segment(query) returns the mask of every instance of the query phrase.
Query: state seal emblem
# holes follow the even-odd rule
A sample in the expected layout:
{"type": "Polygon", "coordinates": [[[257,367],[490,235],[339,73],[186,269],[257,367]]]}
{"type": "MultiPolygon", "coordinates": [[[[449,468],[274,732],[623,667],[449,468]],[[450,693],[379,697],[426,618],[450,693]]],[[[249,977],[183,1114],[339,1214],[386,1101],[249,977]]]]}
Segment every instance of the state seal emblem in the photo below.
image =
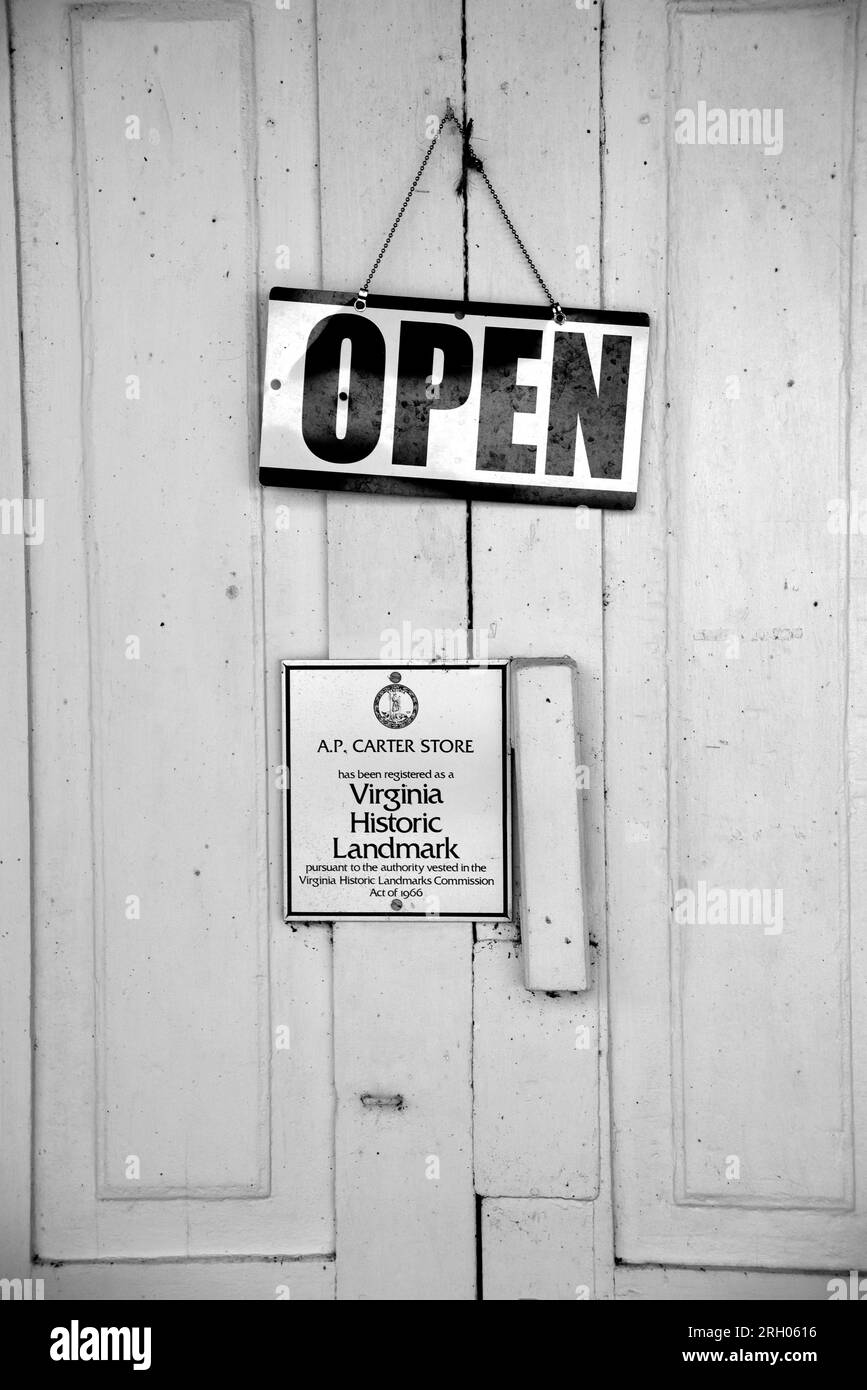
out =
{"type": "Polygon", "coordinates": [[[394,671],[390,673],[391,684],[383,687],[376,695],[373,702],[373,710],[378,721],[386,727],[392,729],[401,729],[413,722],[417,715],[419,707],[417,697],[413,691],[401,683],[401,672],[394,671]]]}

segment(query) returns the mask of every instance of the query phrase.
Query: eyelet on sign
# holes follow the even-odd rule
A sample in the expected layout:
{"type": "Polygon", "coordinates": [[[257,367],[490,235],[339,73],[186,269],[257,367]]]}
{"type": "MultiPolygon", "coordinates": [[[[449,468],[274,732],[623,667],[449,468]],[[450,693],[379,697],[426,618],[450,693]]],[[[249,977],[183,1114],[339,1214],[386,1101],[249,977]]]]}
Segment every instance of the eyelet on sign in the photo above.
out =
{"type": "Polygon", "coordinates": [[[282,383],[280,380],[275,378],[271,380],[270,385],[272,390],[276,391],[281,389],[282,383]]]}
{"type": "Polygon", "coordinates": [[[354,308],[359,311],[363,311],[366,307],[365,301],[360,298],[356,298],[354,302],[354,308]]]}

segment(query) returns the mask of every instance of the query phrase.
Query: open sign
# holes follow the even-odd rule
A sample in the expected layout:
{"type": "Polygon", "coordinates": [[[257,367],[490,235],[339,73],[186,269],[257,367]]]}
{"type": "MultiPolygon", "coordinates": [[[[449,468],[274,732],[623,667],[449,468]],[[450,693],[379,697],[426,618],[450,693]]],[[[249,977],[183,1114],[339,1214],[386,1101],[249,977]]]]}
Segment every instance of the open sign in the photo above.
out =
{"type": "Polygon", "coordinates": [[[370,296],[365,309],[356,309],[353,295],[274,288],[270,294],[259,480],[266,484],[409,494],[467,496],[539,503],[631,508],[636,500],[649,329],[647,315],[565,309],[559,323],[549,310],[526,306],[370,296]]]}

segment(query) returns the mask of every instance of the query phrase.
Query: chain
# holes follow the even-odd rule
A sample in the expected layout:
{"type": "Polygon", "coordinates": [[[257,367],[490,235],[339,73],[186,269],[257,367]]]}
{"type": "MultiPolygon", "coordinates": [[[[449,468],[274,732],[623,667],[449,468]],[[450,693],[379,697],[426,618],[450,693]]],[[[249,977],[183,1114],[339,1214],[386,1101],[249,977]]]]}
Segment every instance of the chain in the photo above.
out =
{"type": "Polygon", "coordinates": [[[565,320],[560,306],[551,293],[506,211],[485,170],[483,163],[474,150],[469,139],[472,128],[472,122],[461,123],[449,102],[382,247],[355,299],[354,306],[357,310],[365,310],[369,286],[387,250],[420,180],[432,153],[446,124],[453,123],[461,133],[464,143],[464,170],[459,188],[462,192],[466,186],[466,173],[469,168],[480,173],[497,207],[533,274],[549,302],[555,320],[559,323],[565,320]]]}
{"type": "Polygon", "coordinates": [[[438,128],[429,145],[424,157],[380,251],[358,293],[355,304],[356,309],[363,309],[370,283],[379,266],[420,180],[444,127],[450,121],[460,124],[449,105],[439,124],[438,128]]]}
{"type": "Polygon", "coordinates": [[[559,304],[554,298],[507,213],[484,168],[480,162],[477,167],[491,195],[507,226],[511,232],[527,263],[549,302],[555,319],[559,322],[563,322],[563,315],[559,304]]]}

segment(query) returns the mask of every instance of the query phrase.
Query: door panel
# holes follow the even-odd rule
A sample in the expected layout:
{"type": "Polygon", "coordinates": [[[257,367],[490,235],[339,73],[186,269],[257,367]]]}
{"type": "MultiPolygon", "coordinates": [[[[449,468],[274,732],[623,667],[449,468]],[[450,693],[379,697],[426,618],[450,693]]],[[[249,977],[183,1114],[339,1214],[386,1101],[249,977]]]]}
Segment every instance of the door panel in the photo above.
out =
{"type": "Polygon", "coordinates": [[[269,1044],[264,962],[267,957],[263,782],[262,622],[258,501],[237,461],[249,453],[256,391],[251,325],[255,278],[251,255],[253,138],[245,99],[216,103],[219,86],[241,94],[251,91],[250,28],[241,18],[179,21],[108,17],[98,8],[75,12],[72,31],[85,370],[83,392],[90,635],[98,1033],[99,1195],[103,1197],[260,1196],[268,1191],[269,1044]],[[124,1155],[141,1156],[141,1177],[131,1186],[124,1155]],[[146,1075],[172,1078],[171,1084],[141,1086],[146,1075]],[[202,61],[189,64],[191,45],[202,61]]]}
{"type": "MultiPolygon", "coordinates": [[[[279,863],[270,892],[265,807],[265,617],[270,595],[263,585],[261,492],[255,479],[258,402],[256,163],[258,129],[280,123],[282,170],[304,150],[289,131],[310,112],[315,34],[271,60],[272,26],[287,19],[265,3],[256,7],[257,86],[249,7],[234,4],[70,6],[50,3],[14,7],[26,406],[31,484],[54,520],[30,566],[36,937],[36,1231],[40,1257],[329,1252],[333,1247],[330,939],[326,928],[288,933],[279,917],[279,863]],[[287,108],[281,84],[297,75],[298,112],[287,108]]],[[[322,629],[322,588],[295,575],[296,639],[314,651],[322,629]]],[[[316,218],[298,219],[279,241],[313,242],[316,218]]],[[[267,640],[285,656],[280,612],[267,640]]],[[[285,588],[286,560],[273,564],[277,599],[285,588]]],[[[269,277],[278,247],[266,247],[262,258],[269,277]]]]}
{"type": "Polygon", "coordinates": [[[829,525],[835,499],[848,499],[850,353],[864,353],[849,315],[853,235],[862,200],[852,148],[857,5],[671,5],[667,14],[623,0],[611,5],[604,78],[610,137],[606,166],[608,290],[615,302],[667,305],[657,318],[642,511],[606,529],[607,638],[607,754],[617,1252],[626,1261],[829,1269],[864,1259],[867,1224],[854,1180],[855,1122],[863,1123],[863,974],[850,973],[850,952],[863,955],[863,853],[846,839],[847,800],[857,790],[847,689],[859,690],[860,653],[846,644],[850,594],[857,599],[858,550],[829,525]],[[701,105],[731,111],[781,112],[783,143],[688,143],[674,137],[701,105]]]}

